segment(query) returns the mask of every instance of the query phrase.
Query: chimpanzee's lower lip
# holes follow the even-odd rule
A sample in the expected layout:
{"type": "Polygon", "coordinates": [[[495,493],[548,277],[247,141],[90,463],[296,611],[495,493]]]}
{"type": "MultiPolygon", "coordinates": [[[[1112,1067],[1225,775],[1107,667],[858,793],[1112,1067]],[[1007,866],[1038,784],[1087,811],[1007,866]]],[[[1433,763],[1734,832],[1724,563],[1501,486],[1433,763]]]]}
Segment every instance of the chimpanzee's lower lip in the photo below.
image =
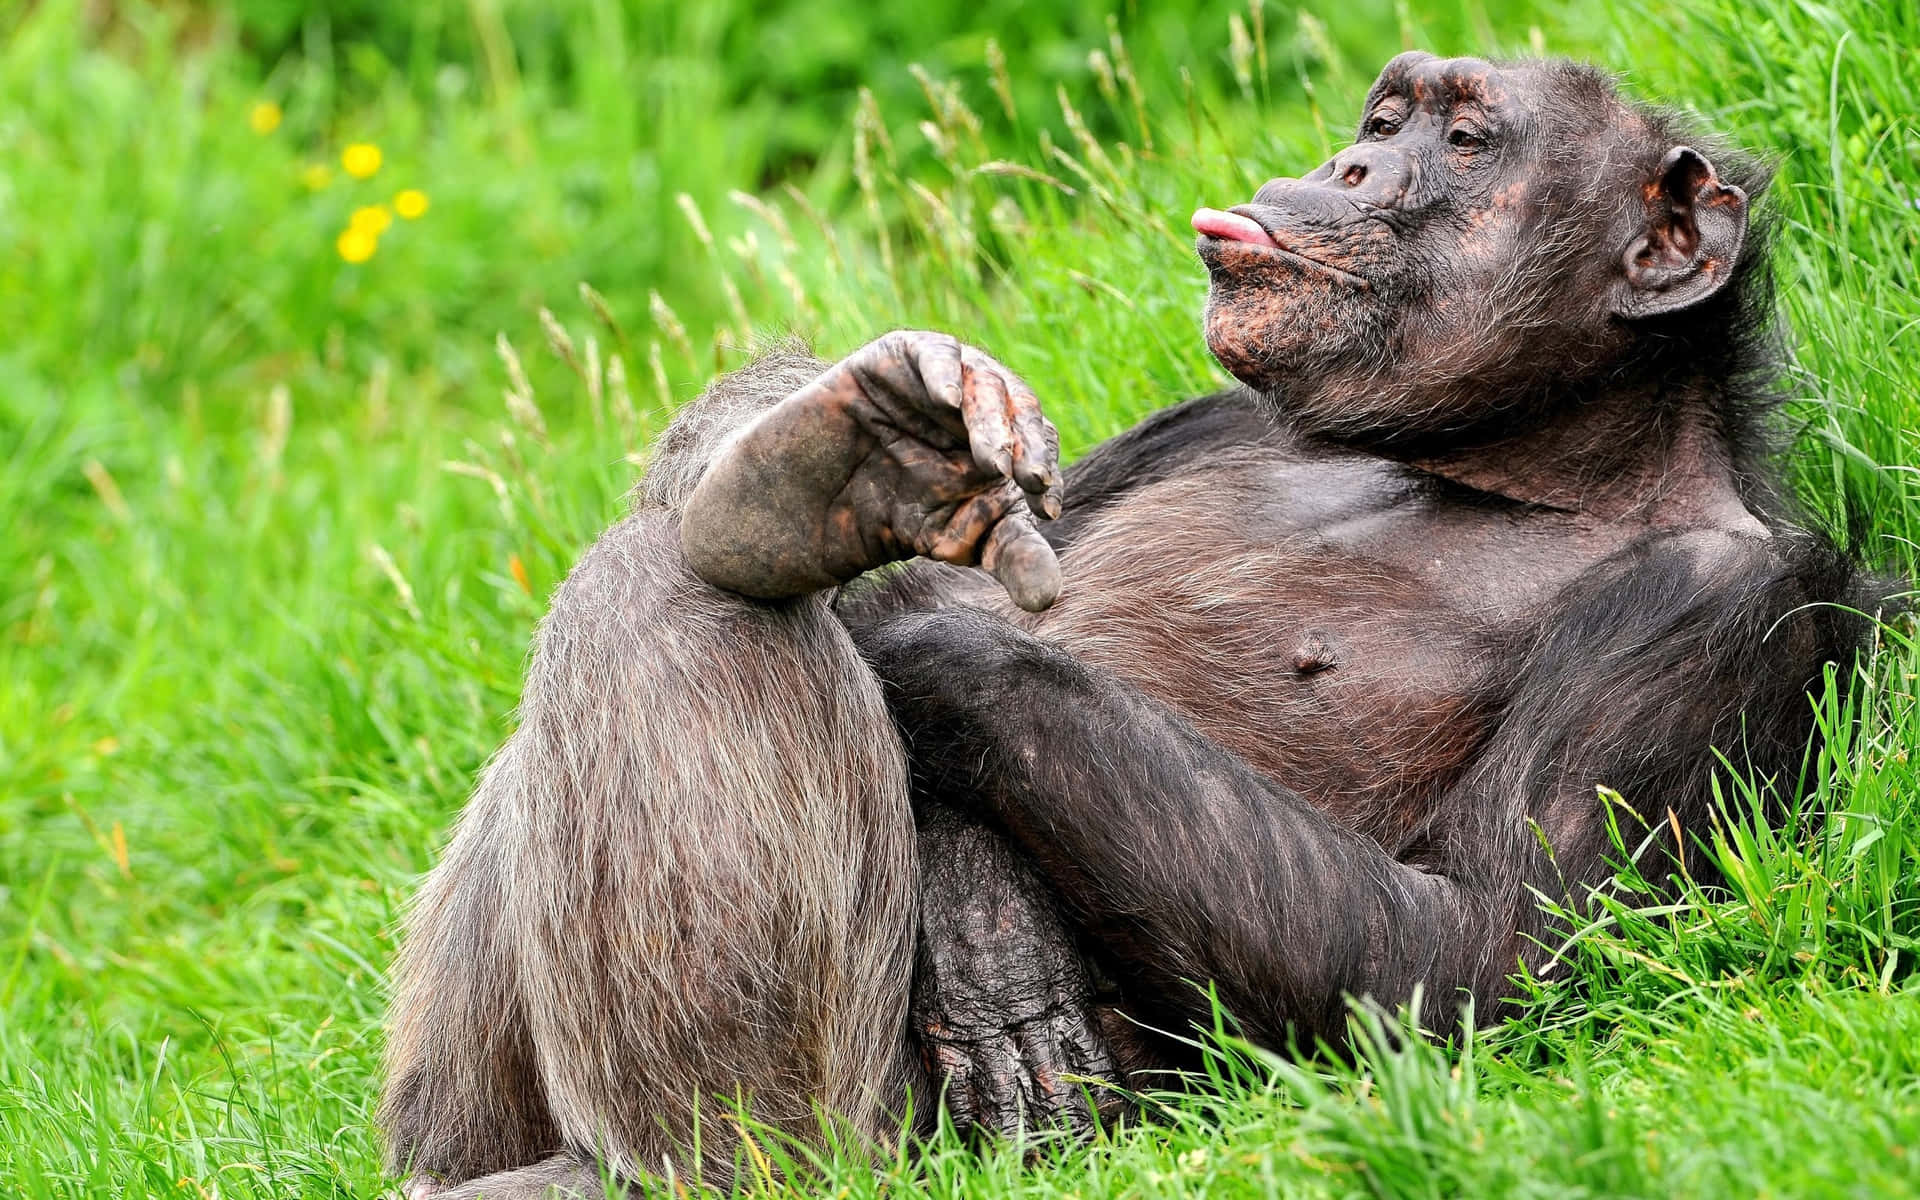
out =
{"type": "Polygon", "coordinates": [[[1287,261],[1310,270],[1328,275],[1356,289],[1370,290],[1370,283],[1363,277],[1276,245],[1267,245],[1203,234],[1198,237],[1197,249],[1204,260],[1213,260],[1236,251],[1251,257],[1269,257],[1287,261]]]}

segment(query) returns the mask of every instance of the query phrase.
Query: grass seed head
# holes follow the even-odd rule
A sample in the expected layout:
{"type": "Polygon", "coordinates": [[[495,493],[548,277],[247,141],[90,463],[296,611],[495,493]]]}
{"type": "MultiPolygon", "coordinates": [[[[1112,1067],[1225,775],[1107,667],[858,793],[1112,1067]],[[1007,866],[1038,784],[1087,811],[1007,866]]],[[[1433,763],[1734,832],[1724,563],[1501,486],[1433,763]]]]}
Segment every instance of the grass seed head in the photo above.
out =
{"type": "Polygon", "coordinates": [[[583,369],[570,336],[551,311],[543,305],[538,308],[537,317],[551,349],[578,374],[584,378],[583,369]]]}
{"type": "Polygon", "coordinates": [[[654,325],[676,348],[687,360],[690,368],[698,369],[697,359],[687,329],[674,310],[657,290],[649,290],[649,315],[654,325]]]}
{"type": "Polygon", "coordinates": [[[701,244],[709,249],[714,248],[714,238],[697,203],[689,193],[681,192],[676,195],[675,200],[692,228],[696,238],[701,244]]]}
{"type": "Polygon", "coordinates": [[[991,86],[1009,123],[1018,125],[1018,113],[1004,51],[996,39],[988,37],[985,47],[985,53],[990,72],[991,86]]]}
{"type": "Polygon", "coordinates": [[[614,337],[617,345],[624,348],[628,342],[605,297],[585,280],[578,283],[578,291],[581,299],[614,337]]]}
{"type": "Polygon", "coordinates": [[[269,390],[258,451],[259,462],[270,472],[277,472],[290,436],[293,414],[290,389],[285,383],[277,383],[269,390]]]}
{"type": "Polygon", "coordinates": [[[730,201],[758,217],[772,229],[783,251],[787,253],[798,252],[799,246],[788,223],[776,208],[757,197],[736,189],[728,192],[730,201]]]}
{"type": "Polygon", "coordinates": [[[369,543],[368,552],[369,556],[390,583],[403,610],[417,623],[423,621],[423,614],[417,603],[413,589],[390,553],[379,543],[369,543]]]}

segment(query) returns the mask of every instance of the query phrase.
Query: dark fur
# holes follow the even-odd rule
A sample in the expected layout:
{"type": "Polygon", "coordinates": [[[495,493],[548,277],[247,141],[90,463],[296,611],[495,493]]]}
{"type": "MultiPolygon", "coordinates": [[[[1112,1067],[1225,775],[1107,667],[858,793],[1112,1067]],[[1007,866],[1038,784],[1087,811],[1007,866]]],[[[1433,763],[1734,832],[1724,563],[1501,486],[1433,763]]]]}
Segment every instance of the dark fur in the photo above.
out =
{"type": "Polygon", "coordinates": [[[1648,188],[1670,146],[1690,143],[1755,200],[1766,171],[1667,113],[1620,102],[1604,75],[1572,64],[1460,65],[1409,55],[1390,64],[1368,105],[1444,79],[1524,93],[1502,179],[1526,183],[1525,204],[1463,189],[1388,239],[1338,192],[1342,180],[1393,178],[1398,154],[1448,154],[1430,130],[1356,146],[1307,178],[1270,183],[1257,202],[1282,231],[1372,287],[1342,290],[1295,259],[1210,248],[1214,349],[1249,385],[1169,409],[1089,453],[1067,477],[1068,514],[1047,526],[1067,587],[1047,612],[1019,612],[978,572],[919,561],[840,592],[769,605],[716,590],[688,571],[678,517],[728,437],[827,365],[787,351],[723,381],[674,421],[632,514],[584,557],[541,627],[518,730],[493,762],[411,918],[396,988],[384,1122],[396,1168],[496,1198],[594,1190],[600,1172],[695,1174],[724,1186],[753,1155],[715,1101],[738,1096],[781,1135],[811,1138],[820,1111],[885,1144],[911,1103],[923,1129],[937,1078],[958,1118],[993,1130],[1087,1118],[1063,1075],[1127,1076],[1162,1059],[1116,1012],[1175,1026],[1206,1014],[1195,981],[1209,981],[1252,1036],[1269,1044],[1341,1035],[1347,996],[1399,1004],[1423,988],[1428,1026],[1445,1030],[1468,1001],[1488,1020],[1545,927],[1535,892],[1583,904],[1612,868],[1600,787],[1620,792],[1670,856],[1710,822],[1716,747],[1783,801],[1797,796],[1824,665],[1851,662],[1887,587],[1794,517],[1769,438],[1781,360],[1763,220],[1724,285],[1686,310],[1630,322],[1606,314],[1622,245],[1656,212],[1648,188]]]}

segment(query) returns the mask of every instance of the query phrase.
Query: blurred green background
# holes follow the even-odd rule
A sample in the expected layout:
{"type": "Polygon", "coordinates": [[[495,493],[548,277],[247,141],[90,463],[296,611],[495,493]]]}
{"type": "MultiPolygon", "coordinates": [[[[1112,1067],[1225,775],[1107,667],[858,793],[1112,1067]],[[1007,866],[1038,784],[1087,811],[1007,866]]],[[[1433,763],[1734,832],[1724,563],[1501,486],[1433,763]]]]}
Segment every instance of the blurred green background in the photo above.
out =
{"type": "MultiPolygon", "coordinates": [[[[938,325],[987,346],[1031,380],[1076,452],[1155,407],[1222,381],[1197,334],[1203,286],[1185,218],[1315,163],[1345,140],[1373,71],[1397,50],[1589,56],[1623,73],[1636,93],[1689,106],[1779,163],[1780,268],[1798,355],[1784,427],[1811,514],[1896,570],[1913,568],[1920,283],[1920,3],[1800,0],[1462,0],[1154,5],[1105,0],[660,5],[649,0],[165,4],[20,0],[0,6],[0,1188],[20,1196],[353,1196],[383,1187],[370,1120],[392,926],[485,756],[510,727],[524,651],[547,592],[614,514],[666,415],[758,339],[793,332],[836,354],[893,325],[938,325]]],[[[1920,1142],[1920,1007],[1910,990],[1920,933],[1913,639],[1894,625],[1861,671],[1839,673],[1818,710],[1830,737],[1810,818],[1779,834],[1751,821],[1747,780],[1727,777],[1728,822],[1702,845],[1733,882],[1656,910],[1633,871],[1508,1020],[1468,1050],[1380,1040],[1355,1063],[1302,1069],[1255,1057],[1161,1125],[1037,1163],[943,1144],[919,1166],[821,1165],[820,1192],[967,1195],[1886,1195],[1914,1193],[1920,1142]]]]}
{"type": "MultiPolygon", "coordinates": [[[[1098,100],[1112,29],[1124,29],[1157,111],[1184,106],[1183,75],[1200,103],[1238,99],[1229,20],[1253,36],[1244,5],[1116,9],[1099,0],[1081,3],[688,5],[615,0],[559,5],[428,0],[413,5],[256,3],[219,8],[37,2],[10,18],[4,87],[13,103],[5,150],[16,166],[0,232],[25,260],[0,315],[19,336],[10,348],[44,374],[69,375],[68,348],[38,334],[47,320],[88,337],[92,360],[137,367],[140,383],[160,387],[247,370],[268,381],[336,351],[365,365],[376,352],[407,368],[433,368],[465,388],[487,337],[586,278],[612,298],[659,291],[695,318],[721,301],[710,265],[687,251],[688,227],[676,197],[691,196],[720,233],[746,225],[727,193],[795,186],[829,210],[850,186],[854,114],[864,91],[901,131],[896,143],[910,174],[931,157],[913,125],[926,114],[925,78],[965,79],[988,137],[1069,136],[1054,96],[1098,100]],[[379,270],[342,271],[332,237],[355,206],[385,201],[402,185],[428,191],[436,218],[387,242],[379,270]],[[376,179],[356,182],[341,171],[340,152],[357,141],[379,146],[384,162],[376,179]],[[1017,120],[990,94],[989,43],[1000,45],[1017,120]],[[285,114],[269,135],[256,134],[247,117],[263,101],[285,114]],[[480,339],[445,339],[446,324],[482,331],[480,339]],[[48,288],[66,297],[48,312],[48,288]]],[[[1355,4],[1335,29],[1300,30],[1290,9],[1273,9],[1275,70],[1260,77],[1258,95],[1300,95],[1298,73],[1339,52],[1366,66],[1396,26],[1391,4],[1355,4]]],[[[1096,135],[1120,134],[1131,114],[1096,103],[1084,111],[1096,135]]]]}

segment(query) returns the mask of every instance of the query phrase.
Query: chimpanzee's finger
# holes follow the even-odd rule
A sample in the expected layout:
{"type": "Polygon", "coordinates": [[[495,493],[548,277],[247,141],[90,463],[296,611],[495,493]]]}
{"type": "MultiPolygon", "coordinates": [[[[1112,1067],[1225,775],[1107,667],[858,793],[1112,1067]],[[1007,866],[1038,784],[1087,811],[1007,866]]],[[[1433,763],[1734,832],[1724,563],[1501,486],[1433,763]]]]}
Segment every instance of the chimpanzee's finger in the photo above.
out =
{"type": "Polygon", "coordinates": [[[1031,492],[1024,493],[1028,509],[1037,517],[1047,520],[1057,519],[1063,513],[1064,495],[1064,485],[1056,480],[1046,491],[1037,493],[1031,492]]]}
{"type": "Polygon", "coordinates": [[[1043,1129],[1052,1124],[1055,1117],[1057,1076],[1054,1069],[1053,1050],[1046,1037],[1045,1022],[1043,1018],[1014,1027],[1009,1033],[1017,1048],[1017,1079],[1022,1105],[1029,1122],[1035,1129],[1043,1129]]]}
{"type": "Polygon", "coordinates": [[[1099,1122],[1091,1090],[1115,1069],[1102,1047],[1091,1044],[1083,1007],[1070,1007],[1045,1017],[1028,1030],[1026,1052],[1052,1124],[1079,1134],[1092,1130],[1099,1122]]]}
{"type": "Polygon", "coordinates": [[[912,335],[909,342],[912,360],[927,396],[936,406],[958,412],[962,411],[963,391],[963,372],[961,346],[957,339],[947,335],[925,333],[912,335]]]}
{"type": "Polygon", "coordinates": [[[1061,570],[1053,548],[1034,526],[1032,516],[1023,509],[1015,509],[1002,516],[987,537],[979,563],[999,581],[1017,606],[1029,612],[1045,611],[1058,599],[1062,584],[1061,570]]]}
{"type": "Polygon", "coordinates": [[[1010,423],[1006,386],[994,364],[983,355],[966,348],[962,354],[964,373],[962,407],[973,458],[981,470],[1002,477],[1011,477],[1013,464],[1012,451],[1014,432],[1010,423]]]}
{"type": "Polygon", "coordinates": [[[930,1043],[936,1069],[936,1082],[944,1091],[945,1104],[949,1115],[956,1127],[963,1131],[976,1122],[978,1113],[971,1064],[966,1054],[960,1048],[948,1043],[935,1041],[930,1043]]]}
{"type": "MultiPolygon", "coordinates": [[[[1007,376],[1011,423],[1015,431],[1014,450],[1014,478],[1030,496],[1040,497],[1061,482],[1058,462],[1059,444],[1057,431],[1041,412],[1038,399],[1027,385],[1016,376],[1007,376]]],[[[1058,516],[1058,502],[1035,510],[1048,517],[1058,516]]]]}
{"type": "Polygon", "coordinates": [[[914,340],[924,335],[915,331],[895,330],[874,339],[844,361],[862,385],[917,401],[922,385],[918,375],[914,340]]]}
{"type": "Polygon", "coordinates": [[[977,1047],[972,1067],[973,1083],[977,1098],[975,1121],[985,1131],[1008,1137],[1015,1137],[1021,1132],[1027,1107],[1023,1089],[1025,1069],[1009,1036],[990,1040],[977,1047]]]}
{"type": "MultiPolygon", "coordinates": [[[[1007,419],[1014,429],[1013,450],[1017,471],[1010,473],[1031,496],[1045,491],[1059,482],[1058,459],[1059,442],[1057,432],[1044,416],[1036,395],[1020,376],[986,353],[972,347],[963,347],[971,371],[989,368],[999,373],[1001,389],[1007,397],[1007,419]]],[[[1044,512],[1036,504],[1035,513],[1043,516],[1058,515],[1044,512]]]]}
{"type": "Polygon", "coordinates": [[[924,556],[944,562],[965,566],[980,564],[989,533],[1013,505],[1009,488],[1001,485],[972,495],[958,505],[924,545],[916,547],[924,556]]]}

